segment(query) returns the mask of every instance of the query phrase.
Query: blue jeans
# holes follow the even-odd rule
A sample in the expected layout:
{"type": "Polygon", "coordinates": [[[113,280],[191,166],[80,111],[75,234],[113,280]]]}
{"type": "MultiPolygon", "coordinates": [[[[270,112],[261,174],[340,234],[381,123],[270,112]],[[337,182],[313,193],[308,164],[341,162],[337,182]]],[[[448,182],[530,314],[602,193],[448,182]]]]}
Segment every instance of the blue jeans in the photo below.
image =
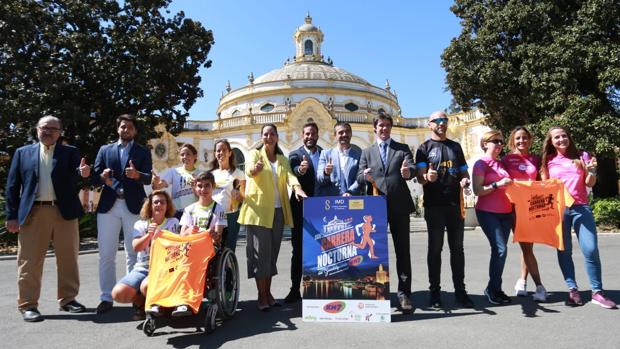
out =
{"type": "Polygon", "coordinates": [[[489,266],[489,280],[487,288],[490,292],[502,291],[502,275],[507,255],[507,243],[510,232],[514,225],[514,213],[497,213],[484,211],[476,209],[476,215],[479,223],[484,233],[488,239],[491,247],[491,256],[489,266]]]}
{"type": "Polygon", "coordinates": [[[601,265],[598,248],[596,227],[591,208],[587,205],[575,205],[565,209],[563,220],[563,238],[565,249],[564,251],[557,250],[558,261],[566,283],[569,289],[578,287],[575,280],[575,270],[572,258],[572,245],[571,228],[574,228],[575,233],[582,252],[584,256],[586,271],[589,278],[592,291],[598,291],[603,290],[601,272],[601,265]]]}

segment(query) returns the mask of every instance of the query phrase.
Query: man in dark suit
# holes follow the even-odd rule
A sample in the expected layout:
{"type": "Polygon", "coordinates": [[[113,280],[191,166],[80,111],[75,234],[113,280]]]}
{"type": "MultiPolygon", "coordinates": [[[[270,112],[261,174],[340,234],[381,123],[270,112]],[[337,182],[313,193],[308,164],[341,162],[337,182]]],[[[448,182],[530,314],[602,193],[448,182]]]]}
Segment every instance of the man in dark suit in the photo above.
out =
{"type": "Polygon", "coordinates": [[[90,174],[90,168],[84,159],[80,160],[79,152],[75,147],[58,143],[62,128],[60,120],[52,116],[45,116],[38,121],[37,128],[38,143],[21,147],[14,154],[8,176],[6,191],[6,227],[9,232],[18,233],[18,307],[25,321],[30,322],[42,321],[43,317],[37,309],[40,292],[44,261],[49,242],[53,241],[56,258],[58,278],[57,297],[61,310],[76,313],[83,312],[86,308],[75,300],[79,290],[79,272],[78,268],[79,234],[78,218],[83,214],[82,207],[78,197],[78,175],[87,178],[90,174]]]}
{"type": "MultiPolygon", "coordinates": [[[[313,122],[307,122],[302,129],[302,134],[303,146],[293,151],[289,155],[289,162],[293,172],[298,178],[304,192],[310,197],[316,195],[316,171],[322,149],[317,145],[318,137],[318,125],[313,122]]],[[[292,256],[291,259],[291,278],[292,284],[290,292],[285,298],[285,303],[292,303],[301,300],[300,288],[302,273],[302,252],[303,246],[302,242],[303,226],[303,201],[299,201],[293,192],[290,199],[294,227],[291,230],[292,256]]]]}
{"type": "Polygon", "coordinates": [[[394,245],[396,256],[398,280],[398,297],[400,309],[406,313],[411,312],[413,307],[409,298],[411,293],[410,228],[410,215],[415,208],[406,181],[412,178],[414,174],[413,157],[409,147],[405,144],[399,143],[391,139],[392,119],[388,114],[380,113],[373,121],[377,141],[371,146],[363,150],[359,163],[358,182],[366,184],[385,197],[387,202],[387,218],[394,245]]]}
{"type": "Polygon", "coordinates": [[[105,313],[113,308],[111,292],[116,282],[116,273],[115,260],[120,230],[123,230],[126,256],[126,268],[127,272],[131,271],[136,261],[136,255],[132,246],[132,235],[135,223],[139,218],[139,213],[143,202],[146,196],[144,186],[150,184],[151,180],[152,162],[150,150],[134,141],[137,131],[136,119],[127,113],[117,117],[117,130],[119,137],[118,141],[101,147],[96,158],[93,179],[95,186],[104,184],[97,210],[97,220],[99,255],[99,277],[101,293],[101,301],[97,308],[97,314],[105,313]]]}
{"type": "Polygon", "coordinates": [[[334,135],[338,145],[332,149],[321,152],[317,173],[317,183],[318,187],[317,196],[343,196],[360,195],[362,191],[357,180],[358,165],[361,154],[360,150],[352,147],[350,142],[352,135],[352,130],[350,124],[343,122],[338,122],[334,128],[334,135]]]}

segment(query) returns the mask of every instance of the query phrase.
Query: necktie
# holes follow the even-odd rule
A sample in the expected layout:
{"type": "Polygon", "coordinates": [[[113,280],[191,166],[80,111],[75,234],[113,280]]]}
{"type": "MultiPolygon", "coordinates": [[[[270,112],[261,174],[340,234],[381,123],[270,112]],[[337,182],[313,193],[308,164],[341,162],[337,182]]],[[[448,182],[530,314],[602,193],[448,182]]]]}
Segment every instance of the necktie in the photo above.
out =
{"type": "Polygon", "coordinates": [[[380,153],[381,159],[385,168],[387,165],[387,144],[386,142],[382,142],[380,148],[380,153]]]}

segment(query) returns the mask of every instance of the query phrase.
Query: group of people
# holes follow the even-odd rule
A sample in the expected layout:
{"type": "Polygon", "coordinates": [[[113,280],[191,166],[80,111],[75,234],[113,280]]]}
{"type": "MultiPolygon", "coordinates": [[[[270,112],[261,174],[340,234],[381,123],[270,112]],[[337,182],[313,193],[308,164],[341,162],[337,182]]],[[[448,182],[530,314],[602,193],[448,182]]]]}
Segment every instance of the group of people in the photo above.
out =
{"type": "MultiPolygon", "coordinates": [[[[59,306],[61,310],[76,313],[85,311],[85,307],[76,300],[79,289],[78,257],[79,241],[78,218],[84,213],[77,194],[79,176],[103,188],[97,210],[100,300],[95,312],[102,314],[112,309],[114,302],[134,304],[136,320],[145,317],[144,301],[147,290],[150,242],[164,229],[185,235],[207,230],[215,241],[234,251],[240,229],[245,231],[248,276],[256,281],[258,310],[265,311],[280,304],[271,292],[272,277],[277,274],[277,262],[284,224],[290,226],[292,234],[291,289],[283,302],[292,303],[301,300],[303,199],[312,196],[384,195],[387,203],[387,218],[396,256],[398,309],[406,313],[414,311],[411,301],[410,216],[415,207],[406,181],[416,178],[424,190],[424,212],[428,233],[427,260],[431,307],[442,307],[440,280],[441,254],[447,232],[455,300],[458,305],[468,308],[474,307],[465,287],[463,191],[472,190],[479,197],[476,207],[477,218],[491,246],[488,285],[484,292],[491,304],[510,303],[501,286],[509,232],[514,228],[515,214],[504,189],[514,181],[556,178],[564,183],[574,202],[564,213],[563,230],[564,250],[558,250],[558,260],[569,290],[568,305],[583,305],[576,283],[572,257],[571,228],[575,229],[584,256],[592,290],[592,302],[610,309],[617,305],[603,294],[595,224],[585,190],[596,183],[596,160],[587,153],[577,150],[567,131],[559,126],[550,130],[544,143],[542,158],[530,153],[532,136],[523,126],[513,130],[508,142],[511,152],[503,158],[498,158],[505,142],[500,131],[488,131],[479,142],[486,155],[475,163],[471,181],[461,145],[447,138],[448,117],[442,112],[434,112],[428,120],[432,137],[418,147],[414,158],[409,146],[391,139],[392,118],[381,111],[373,121],[376,142],[361,151],[351,145],[352,129],[348,123],[337,122],[333,131],[336,147],[324,150],[317,145],[319,130],[316,123],[307,122],[300,133],[304,145],[285,156],[278,145],[278,130],[275,124],[262,125],[260,145],[247,156],[244,172],[237,168],[231,145],[225,140],[215,141],[214,156],[207,172],[197,168],[198,151],[192,144],[184,144],[178,152],[182,165],[157,174],[153,169],[150,150],[134,141],[138,131],[136,119],[127,113],[117,118],[118,141],[102,146],[92,168],[74,146],[58,143],[62,128],[61,120],[45,115],[37,124],[38,143],[19,148],[14,154],[8,176],[6,195],[7,231],[18,233],[18,308],[26,322],[42,321],[43,317],[37,309],[45,254],[51,239],[57,256],[59,306]],[[126,275],[117,282],[115,260],[120,230],[123,231],[126,256],[126,275]],[[144,185],[151,185],[153,190],[147,197],[144,185]]],[[[529,273],[536,284],[535,301],[546,301],[546,295],[531,243],[522,243],[522,274],[515,287],[517,296],[527,295],[526,280],[529,273]]],[[[184,316],[191,312],[186,305],[180,305],[172,311],[172,316],[184,316]]],[[[155,305],[145,311],[156,314],[161,310],[155,305]]]]}

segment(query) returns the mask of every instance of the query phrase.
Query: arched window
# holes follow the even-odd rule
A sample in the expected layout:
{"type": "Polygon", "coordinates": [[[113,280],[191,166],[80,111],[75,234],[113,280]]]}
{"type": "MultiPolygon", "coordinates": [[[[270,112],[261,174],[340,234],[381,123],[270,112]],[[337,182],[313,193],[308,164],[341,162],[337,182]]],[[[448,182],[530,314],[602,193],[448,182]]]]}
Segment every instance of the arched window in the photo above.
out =
{"type": "Polygon", "coordinates": [[[274,105],[270,103],[267,103],[262,106],[261,106],[260,110],[263,112],[270,112],[274,109],[274,105]]]}
{"type": "Polygon", "coordinates": [[[307,55],[312,55],[313,53],[313,42],[310,40],[306,40],[304,43],[304,54],[307,55]]]}
{"type": "Polygon", "coordinates": [[[233,148],[234,158],[235,156],[236,167],[243,171],[245,170],[245,159],[243,154],[242,151],[237,148],[233,148]]]}
{"type": "Polygon", "coordinates": [[[235,110],[234,112],[233,110],[232,116],[235,117],[240,115],[240,111],[239,110],[235,110]]]}

